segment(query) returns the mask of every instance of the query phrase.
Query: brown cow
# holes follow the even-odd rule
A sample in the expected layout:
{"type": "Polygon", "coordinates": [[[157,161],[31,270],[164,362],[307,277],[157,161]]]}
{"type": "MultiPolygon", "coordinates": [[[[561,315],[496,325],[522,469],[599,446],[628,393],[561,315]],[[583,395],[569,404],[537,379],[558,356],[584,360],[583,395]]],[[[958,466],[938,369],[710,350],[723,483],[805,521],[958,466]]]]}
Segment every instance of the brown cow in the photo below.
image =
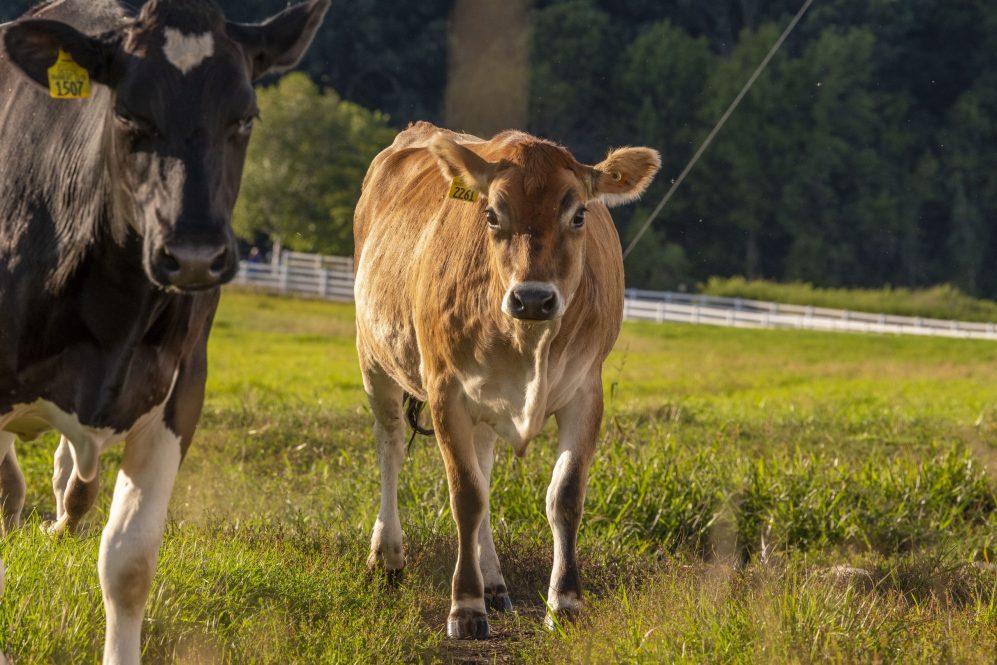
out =
{"type": "Polygon", "coordinates": [[[620,242],[606,206],[634,201],[646,188],[661,164],[657,151],[646,148],[620,148],[595,167],[579,164],[565,148],[520,132],[506,131],[487,141],[419,123],[398,134],[393,144],[375,158],[366,177],[355,217],[357,341],[364,384],[374,415],[382,485],[381,506],[373,532],[368,566],[395,573],[405,565],[397,503],[397,483],[404,452],[403,394],[428,403],[446,468],[459,545],[447,631],[452,638],[488,638],[487,608],[509,611],[511,604],[493,544],[489,519],[489,488],[495,439],[500,435],[521,455],[552,414],[559,425],[559,452],[545,504],[554,539],[554,557],[547,604],[554,613],[571,614],[581,606],[581,589],[575,551],[588,471],[600,426],[603,404],[601,368],[617,337],[621,322],[624,284],[620,242]]]}

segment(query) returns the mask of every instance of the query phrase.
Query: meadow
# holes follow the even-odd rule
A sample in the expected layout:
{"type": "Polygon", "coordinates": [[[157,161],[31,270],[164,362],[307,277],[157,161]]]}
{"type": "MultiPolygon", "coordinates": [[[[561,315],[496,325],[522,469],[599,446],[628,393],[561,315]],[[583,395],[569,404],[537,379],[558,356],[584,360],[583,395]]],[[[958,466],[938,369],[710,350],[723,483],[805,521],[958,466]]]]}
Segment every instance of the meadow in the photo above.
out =
{"type": "MultiPolygon", "coordinates": [[[[354,351],[352,306],[226,291],[211,338],[208,398],[197,437],[179,475],[143,633],[146,663],[607,663],[996,662],[997,630],[997,346],[989,342],[628,323],[604,370],[606,413],[578,544],[588,605],[579,622],[547,631],[541,627],[552,548],[542,502],[554,455],[553,422],[521,460],[500,446],[491,494],[495,540],[517,612],[492,618],[492,641],[454,643],[443,636],[456,545],[441,460],[432,438],[415,438],[402,477],[400,500],[409,566],[395,587],[365,570],[369,532],[377,511],[378,467],[354,351]]],[[[39,522],[54,506],[49,487],[54,435],[17,450],[29,484],[25,526],[0,543],[8,583],[0,604],[0,649],[18,663],[99,663],[104,623],[95,563],[120,447],[103,458],[101,499],[78,537],[53,539],[40,533],[39,522]]]]}

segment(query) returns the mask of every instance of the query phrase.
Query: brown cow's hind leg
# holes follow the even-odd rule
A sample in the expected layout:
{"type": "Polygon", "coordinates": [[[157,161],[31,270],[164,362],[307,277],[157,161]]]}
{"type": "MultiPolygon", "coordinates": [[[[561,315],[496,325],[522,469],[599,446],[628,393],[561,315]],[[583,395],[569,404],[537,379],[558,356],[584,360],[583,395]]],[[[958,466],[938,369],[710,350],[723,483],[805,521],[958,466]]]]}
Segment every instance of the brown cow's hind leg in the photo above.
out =
{"type": "Polygon", "coordinates": [[[369,570],[383,570],[392,581],[399,576],[405,565],[403,537],[397,503],[398,481],[405,454],[404,434],[405,427],[402,410],[403,390],[378,368],[363,371],[364,385],[375,420],[374,434],[380,468],[381,494],[380,507],[371,538],[370,552],[367,563],[369,570]]]}

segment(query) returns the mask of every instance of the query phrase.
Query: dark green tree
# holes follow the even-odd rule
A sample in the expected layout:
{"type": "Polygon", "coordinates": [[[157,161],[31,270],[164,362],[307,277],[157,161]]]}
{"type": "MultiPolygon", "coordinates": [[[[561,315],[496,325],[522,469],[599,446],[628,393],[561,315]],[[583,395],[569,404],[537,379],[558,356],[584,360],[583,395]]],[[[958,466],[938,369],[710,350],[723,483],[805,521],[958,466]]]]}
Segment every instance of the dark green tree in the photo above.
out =
{"type": "Polygon", "coordinates": [[[240,195],[234,215],[234,229],[245,238],[261,232],[279,237],[284,245],[298,250],[343,255],[351,254],[353,249],[352,226],[353,212],[367,166],[376,153],[392,141],[394,134],[384,115],[341,100],[333,90],[322,91],[303,73],[293,73],[284,77],[276,86],[258,90],[258,99],[261,115],[249,148],[240,195]]]}

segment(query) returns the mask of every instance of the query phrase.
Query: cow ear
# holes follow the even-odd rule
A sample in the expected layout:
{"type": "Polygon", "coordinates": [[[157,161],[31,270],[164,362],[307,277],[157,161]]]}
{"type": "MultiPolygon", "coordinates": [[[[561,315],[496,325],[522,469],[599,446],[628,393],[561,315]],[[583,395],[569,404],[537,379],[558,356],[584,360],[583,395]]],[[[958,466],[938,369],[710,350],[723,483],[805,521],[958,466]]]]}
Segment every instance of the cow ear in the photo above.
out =
{"type": "Polygon", "coordinates": [[[93,81],[107,85],[113,85],[120,46],[119,36],[114,32],[94,37],[83,34],[67,24],[57,21],[33,19],[11,23],[3,31],[3,46],[10,60],[30,78],[43,87],[49,88],[48,71],[58,60],[60,51],[68,53],[76,63],[86,70],[93,81]]]}
{"type": "Polygon", "coordinates": [[[660,154],[655,150],[642,147],[628,147],[610,151],[605,160],[591,168],[592,198],[600,200],[609,207],[620,205],[636,200],[646,189],[661,166],[660,154]]]}
{"type": "Polygon", "coordinates": [[[445,180],[450,181],[455,178],[461,178],[467,186],[482,194],[487,194],[489,185],[494,176],[496,165],[482,158],[466,147],[459,144],[442,133],[437,133],[431,140],[428,146],[430,152],[436,159],[445,180]]]}
{"type": "Polygon", "coordinates": [[[266,74],[279,72],[295,67],[310,44],[330,5],[330,0],[311,0],[288,8],[259,24],[246,24],[226,23],[227,34],[241,46],[249,62],[251,79],[255,80],[266,74]]]}

